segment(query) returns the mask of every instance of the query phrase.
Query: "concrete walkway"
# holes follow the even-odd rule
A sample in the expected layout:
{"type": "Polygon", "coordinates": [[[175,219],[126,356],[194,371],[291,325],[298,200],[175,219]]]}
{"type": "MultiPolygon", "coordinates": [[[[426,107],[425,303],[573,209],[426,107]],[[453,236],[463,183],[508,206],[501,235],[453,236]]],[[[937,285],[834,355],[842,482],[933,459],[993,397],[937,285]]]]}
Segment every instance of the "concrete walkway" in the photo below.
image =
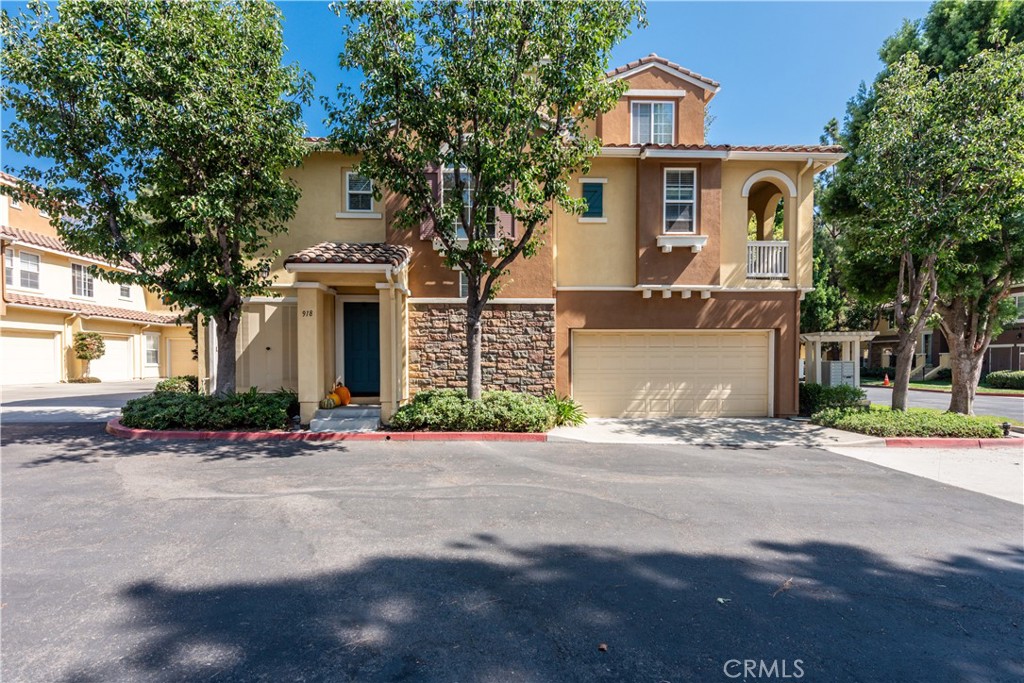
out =
{"type": "Polygon", "coordinates": [[[707,447],[770,448],[785,446],[818,447],[839,446],[885,446],[882,439],[822,427],[808,423],[782,419],[754,418],[675,418],[641,419],[591,418],[582,427],[559,427],[549,433],[549,441],[564,441],[619,444],[676,444],[707,447]]]}
{"type": "Polygon", "coordinates": [[[1024,477],[1022,465],[1024,451],[1019,446],[1002,449],[929,449],[861,447],[827,447],[827,451],[884,467],[1019,504],[1024,504],[1024,477]]]}

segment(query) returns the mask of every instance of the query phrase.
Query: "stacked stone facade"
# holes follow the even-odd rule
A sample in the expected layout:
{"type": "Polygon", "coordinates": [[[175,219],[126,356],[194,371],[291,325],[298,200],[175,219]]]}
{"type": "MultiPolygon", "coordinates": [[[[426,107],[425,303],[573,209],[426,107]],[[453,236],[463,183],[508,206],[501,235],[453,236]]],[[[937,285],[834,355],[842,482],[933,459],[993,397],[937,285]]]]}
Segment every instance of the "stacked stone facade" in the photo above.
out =
{"type": "MultiPolygon", "coordinates": [[[[484,311],[481,356],[483,390],[509,390],[541,395],[553,392],[555,388],[555,312],[552,304],[491,305],[484,311]]],[[[409,380],[411,393],[433,388],[464,388],[466,380],[465,306],[461,304],[410,304],[408,315],[409,341],[409,380]]]]}

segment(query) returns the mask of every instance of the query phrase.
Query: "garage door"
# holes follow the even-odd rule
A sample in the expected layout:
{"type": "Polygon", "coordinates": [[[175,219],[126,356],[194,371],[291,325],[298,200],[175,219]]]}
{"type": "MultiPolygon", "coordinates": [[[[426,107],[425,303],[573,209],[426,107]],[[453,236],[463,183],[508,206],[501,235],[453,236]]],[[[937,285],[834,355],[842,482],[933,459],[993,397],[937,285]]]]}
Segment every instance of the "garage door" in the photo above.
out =
{"type": "Polygon", "coordinates": [[[61,381],[58,336],[54,333],[22,333],[5,330],[0,337],[0,357],[2,361],[0,373],[0,384],[33,384],[52,383],[61,381]]]}
{"type": "Polygon", "coordinates": [[[131,355],[131,340],[127,337],[105,336],[103,337],[105,344],[105,352],[102,357],[90,363],[89,374],[104,381],[124,381],[132,378],[131,355]]]}
{"type": "Polygon", "coordinates": [[[704,333],[665,331],[634,332],[620,331],[574,331],[572,338],[572,393],[590,416],[601,417],[728,416],[738,417],[765,416],[769,414],[769,332],[704,333]]]}

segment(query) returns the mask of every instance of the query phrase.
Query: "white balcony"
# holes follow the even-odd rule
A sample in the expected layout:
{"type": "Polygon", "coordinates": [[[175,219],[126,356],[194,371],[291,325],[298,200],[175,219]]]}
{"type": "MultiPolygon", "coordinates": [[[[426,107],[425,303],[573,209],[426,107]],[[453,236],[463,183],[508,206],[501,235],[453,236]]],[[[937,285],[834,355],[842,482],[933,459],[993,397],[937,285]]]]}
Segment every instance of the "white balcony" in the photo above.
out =
{"type": "Polygon", "coordinates": [[[747,277],[758,279],[789,279],[789,241],[747,241],[747,277]]]}

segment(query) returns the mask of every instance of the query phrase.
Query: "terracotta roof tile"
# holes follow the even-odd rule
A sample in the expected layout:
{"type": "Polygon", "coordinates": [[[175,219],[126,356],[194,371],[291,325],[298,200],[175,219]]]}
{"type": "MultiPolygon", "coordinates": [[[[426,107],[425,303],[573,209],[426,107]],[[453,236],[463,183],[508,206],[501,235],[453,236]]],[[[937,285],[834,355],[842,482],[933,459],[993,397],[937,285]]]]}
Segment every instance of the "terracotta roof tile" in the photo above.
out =
{"type": "Polygon", "coordinates": [[[142,323],[159,324],[174,324],[178,316],[174,314],[161,314],[145,311],[89,304],[76,301],[69,301],[13,292],[8,292],[6,297],[8,304],[16,304],[74,312],[89,316],[96,316],[142,323]]]}
{"type": "MultiPolygon", "coordinates": [[[[81,257],[108,263],[104,259],[74,251],[68,248],[59,237],[39,233],[9,226],[0,226],[0,233],[4,238],[24,244],[63,253],[68,255],[81,257]]],[[[132,269],[128,263],[122,263],[118,267],[128,270],[132,269]]]]}
{"type": "Polygon", "coordinates": [[[723,144],[715,145],[679,144],[675,145],[663,144],[607,144],[603,147],[613,148],[656,149],[687,151],[704,151],[777,152],[810,153],[843,153],[843,147],[834,145],[735,145],[723,144]]]}
{"type": "Polygon", "coordinates": [[[285,263],[381,264],[397,267],[407,262],[412,251],[406,246],[382,243],[323,242],[290,255],[285,259],[285,263]]]}
{"type": "Polygon", "coordinates": [[[657,63],[685,74],[690,77],[700,81],[713,88],[721,87],[719,83],[711,79],[701,75],[655,54],[656,53],[652,53],[647,56],[618,67],[610,71],[605,74],[610,78],[645,65],[651,63],[657,63]]]}

